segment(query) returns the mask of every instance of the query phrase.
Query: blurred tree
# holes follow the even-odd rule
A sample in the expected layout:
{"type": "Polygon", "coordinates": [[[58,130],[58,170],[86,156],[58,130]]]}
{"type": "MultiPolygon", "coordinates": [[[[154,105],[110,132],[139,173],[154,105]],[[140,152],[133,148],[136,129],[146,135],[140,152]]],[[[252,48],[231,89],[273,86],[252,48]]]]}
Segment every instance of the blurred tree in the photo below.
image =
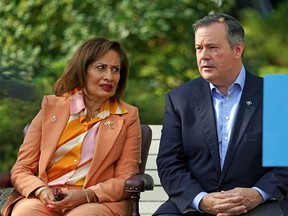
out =
{"type": "Polygon", "coordinates": [[[241,12],[241,20],[244,26],[246,33],[246,41],[245,58],[244,60],[247,66],[258,73],[259,75],[263,76],[266,74],[288,73],[288,51],[285,44],[288,44],[288,29],[287,31],[288,21],[286,15],[288,11],[288,1],[284,1],[278,4],[276,8],[270,14],[265,16],[258,13],[257,14],[255,10],[247,9],[241,12]]]}
{"type": "MultiPolygon", "coordinates": [[[[1,117],[0,124],[1,129],[0,133],[1,153],[6,156],[0,158],[0,169],[9,170],[13,163],[19,145],[22,139],[22,127],[31,120],[40,107],[40,99],[43,94],[51,93],[53,84],[62,72],[67,61],[73,51],[84,41],[95,36],[102,36],[122,42],[128,53],[131,65],[130,78],[124,100],[139,107],[141,123],[160,124],[163,117],[164,93],[171,88],[198,75],[195,65],[192,24],[195,20],[207,14],[211,11],[220,9],[215,1],[207,0],[196,1],[192,0],[145,0],[87,0],[83,1],[77,0],[0,0],[0,42],[1,46],[0,59],[0,81],[3,87],[0,96],[0,113],[1,117]]],[[[223,1],[221,10],[228,10],[234,1],[223,1]]]]}
{"type": "MultiPolygon", "coordinates": [[[[149,103],[142,101],[159,97],[163,98],[163,93],[175,86],[198,75],[195,68],[192,23],[212,10],[220,10],[216,1],[206,0],[197,1],[189,0],[160,0],[156,1],[152,0],[143,1],[139,0],[97,0],[87,0],[83,1],[75,0],[48,1],[42,0],[0,0],[0,16],[1,30],[0,41],[2,48],[0,55],[1,72],[6,76],[20,78],[38,83],[44,92],[50,93],[52,85],[62,71],[66,61],[71,54],[83,41],[95,36],[102,36],[122,41],[128,53],[131,63],[131,70],[130,77],[131,83],[128,87],[125,99],[131,100],[139,107],[149,103]],[[148,95],[141,97],[133,96],[134,88],[145,89],[140,93],[148,95]]],[[[161,123],[161,118],[154,118],[148,110],[144,107],[141,112],[145,118],[141,116],[142,122],[153,123],[161,123]],[[145,112],[150,113],[146,116],[145,112]]],[[[155,104],[155,115],[159,117],[162,112],[162,103],[157,104],[157,100],[152,100],[155,104]]],[[[223,1],[221,10],[227,10],[233,5],[233,1],[223,1]]]]}
{"type": "MultiPolygon", "coordinates": [[[[1,129],[0,134],[0,150],[1,154],[0,161],[0,171],[7,171],[11,168],[15,161],[19,146],[23,139],[23,134],[22,132],[24,127],[28,122],[24,120],[31,119],[35,115],[39,108],[38,104],[33,106],[31,102],[30,103],[21,99],[15,98],[7,98],[5,97],[0,99],[0,117],[1,115],[0,126],[1,129]]],[[[35,101],[33,104],[36,104],[35,101]]]]}
{"type": "MultiPolygon", "coordinates": [[[[226,0],[168,0],[120,0],[58,0],[0,0],[0,42],[1,46],[0,59],[0,83],[2,87],[0,95],[0,127],[0,151],[9,152],[13,149],[14,153],[1,158],[0,168],[8,158],[16,153],[15,146],[21,142],[22,127],[30,121],[40,107],[39,101],[44,93],[51,93],[53,84],[62,72],[65,65],[72,52],[84,41],[95,36],[102,36],[122,42],[128,53],[131,65],[130,78],[124,100],[139,107],[141,123],[161,124],[163,116],[164,94],[170,89],[199,75],[196,65],[194,50],[194,35],[192,29],[192,23],[210,12],[222,11],[228,13],[236,1],[226,0]]],[[[288,10],[288,1],[282,1],[272,12],[264,16],[250,9],[238,12],[240,21],[244,24],[246,32],[246,47],[244,61],[248,68],[261,75],[268,73],[287,73],[288,61],[286,46],[288,36],[286,15],[288,10]]],[[[12,162],[6,162],[5,167],[10,168],[12,162]]]]}

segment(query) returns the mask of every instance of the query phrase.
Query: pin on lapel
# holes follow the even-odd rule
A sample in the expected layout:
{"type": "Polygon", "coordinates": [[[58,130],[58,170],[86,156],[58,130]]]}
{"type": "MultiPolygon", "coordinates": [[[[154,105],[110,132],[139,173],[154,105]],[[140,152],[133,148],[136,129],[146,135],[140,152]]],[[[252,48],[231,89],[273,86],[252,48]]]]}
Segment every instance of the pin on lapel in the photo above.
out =
{"type": "Polygon", "coordinates": [[[57,119],[56,120],[56,116],[52,116],[51,121],[53,123],[55,123],[57,119]]]}
{"type": "Polygon", "coordinates": [[[248,107],[252,105],[252,101],[246,101],[246,103],[248,107]]]}
{"type": "Polygon", "coordinates": [[[104,123],[104,124],[110,128],[113,124],[113,122],[109,120],[108,121],[104,123]]]}

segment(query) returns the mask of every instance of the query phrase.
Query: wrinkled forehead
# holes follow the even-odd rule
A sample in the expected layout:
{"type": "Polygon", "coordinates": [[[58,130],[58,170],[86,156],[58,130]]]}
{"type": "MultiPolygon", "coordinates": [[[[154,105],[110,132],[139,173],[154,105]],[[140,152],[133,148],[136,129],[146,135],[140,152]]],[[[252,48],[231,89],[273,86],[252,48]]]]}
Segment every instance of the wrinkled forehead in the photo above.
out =
{"type": "Polygon", "coordinates": [[[202,43],[203,41],[208,42],[217,42],[217,43],[225,40],[227,41],[226,29],[224,25],[220,23],[215,23],[205,26],[203,26],[199,27],[195,33],[195,44],[202,43]]]}

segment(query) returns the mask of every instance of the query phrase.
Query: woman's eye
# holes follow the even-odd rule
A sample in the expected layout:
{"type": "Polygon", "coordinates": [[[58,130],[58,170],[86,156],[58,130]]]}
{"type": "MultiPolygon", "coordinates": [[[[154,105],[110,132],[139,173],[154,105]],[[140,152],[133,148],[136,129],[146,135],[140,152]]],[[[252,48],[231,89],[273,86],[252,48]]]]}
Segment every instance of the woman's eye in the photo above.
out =
{"type": "Polygon", "coordinates": [[[120,68],[118,67],[113,67],[112,70],[114,72],[119,72],[120,70],[120,68]]]}
{"type": "Polygon", "coordinates": [[[97,69],[102,70],[106,69],[105,68],[105,66],[103,65],[99,65],[98,64],[97,69]]]}

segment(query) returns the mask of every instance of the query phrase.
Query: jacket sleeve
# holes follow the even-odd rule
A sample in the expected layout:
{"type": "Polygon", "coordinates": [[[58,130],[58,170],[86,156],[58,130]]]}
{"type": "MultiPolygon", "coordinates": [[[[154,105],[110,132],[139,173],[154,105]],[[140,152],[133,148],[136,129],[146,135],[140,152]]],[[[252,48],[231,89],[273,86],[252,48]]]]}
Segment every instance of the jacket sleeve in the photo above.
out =
{"type": "Polygon", "coordinates": [[[183,212],[191,205],[192,201],[199,193],[204,191],[198,182],[193,177],[187,168],[187,161],[184,154],[181,119],[180,115],[178,111],[175,107],[171,96],[167,93],[165,100],[165,112],[162,133],[159,150],[157,158],[157,163],[158,171],[161,183],[164,189],[168,195],[170,199],[174,202],[180,211],[183,212]]]}
{"type": "Polygon", "coordinates": [[[28,198],[32,192],[37,188],[46,184],[37,177],[40,153],[41,131],[41,121],[42,111],[41,109],[32,121],[27,132],[22,145],[20,147],[16,163],[14,165],[11,171],[11,180],[14,187],[18,192],[28,198]]]}

